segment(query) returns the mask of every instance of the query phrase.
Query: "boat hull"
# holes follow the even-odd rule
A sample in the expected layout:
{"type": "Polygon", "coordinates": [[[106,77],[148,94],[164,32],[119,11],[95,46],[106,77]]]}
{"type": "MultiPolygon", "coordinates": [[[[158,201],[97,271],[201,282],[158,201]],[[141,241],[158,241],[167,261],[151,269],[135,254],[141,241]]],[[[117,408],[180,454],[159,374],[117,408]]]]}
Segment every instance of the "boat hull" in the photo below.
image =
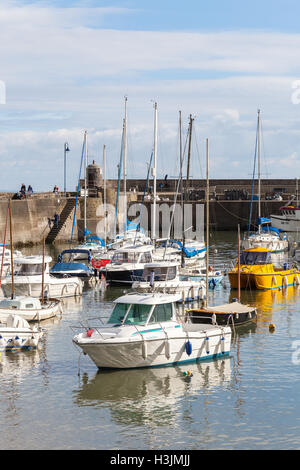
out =
{"type": "Polygon", "coordinates": [[[136,278],[141,278],[143,271],[143,269],[138,269],[136,270],[104,270],[102,271],[105,277],[107,282],[108,282],[112,285],[124,285],[131,286],[136,278]]]}
{"type": "MultiPolygon", "coordinates": [[[[66,282],[65,278],[57,278],[53,277],[51,282],[45,282],[44,287],[44,293],[45,297],[52,298],[57,298],[74,296],[82,294],[83,287],[83,283],[80,279],[72,278],[69,279],[70,282],[66,282]]],[[[41,298],[42,292],[42,283],[40,282],[31,283],[25,282],[20,282],[14,281],[14,289],[15,295],[20,296],[28,296],[37,298],[41,298]]],[[[4,281],[1,286],[5,296],[10,296],[12,287],[11,283],[4,281]]]]}
{"type": "Polygon", "coordinates": [[[73,341],[82,348],[83,352],[89,356],[98,368],[103,369],[120,369],[143,368],[164,366],[224,357],[230,353],[231,329],[225,326],[222,332],[218,328],[208,334],[204,332],[198,333],[192,331],[179,334],[175,337],[166,337],[164,333],[158,338],[153,337],[157,334],[154,330],[150,335],[142,335],[144,340],[110,341],[105,339],[96,342],[82,343],[74,338],[73,341]],[[191,348],[187,351],[187,341],[190,342],[191,348]]]}
{"type": "MultiPolygon", "coordinates": [[[[250,289],[252,288],[260,290],[268,290],[273,289],[284,288],[288,286],[296,285],[300,285],[300,272],[295,269],[283,271],[276,271],[269,273],[240,273],[240,289],[250,289]]],[[[231,287],[231,288],[236,289],[238,288],[238,274],[235,272],[229,272],[228,275],[231,287]]]]}
{"type": "Polygon", "coordinates": [[[255,321],[256,317],[256,310],[254,307],[251,312],[235,313],[224,313],[208,312],[200,309],[189,312],[192,323],[204,323],[222,325],[232,325],[234,326],[243,325],[247,323],[255,321]]]}

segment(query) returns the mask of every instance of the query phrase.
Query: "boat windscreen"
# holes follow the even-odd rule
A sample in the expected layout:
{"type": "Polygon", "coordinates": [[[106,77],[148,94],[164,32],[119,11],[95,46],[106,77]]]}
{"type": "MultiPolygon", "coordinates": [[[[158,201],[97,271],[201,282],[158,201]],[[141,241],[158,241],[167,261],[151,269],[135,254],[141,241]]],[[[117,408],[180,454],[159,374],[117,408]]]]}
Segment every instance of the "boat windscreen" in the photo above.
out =
{"type": "Polygon", "coordinates": [[[152,305],[132,304],[124,322],[126,324],[132,324],[136,325],[145,324],[152,308],[152,305]]]}
{"type": "Polygon", "coordinates": [[[19,270],[17,266],[15,274],[22,276],[22,275],[26,276],[31,275],[38,275],[42,274],[43,268],[42,270],[43,266],[42,264],[21,264],[19,270]]]}
{"type": "Polygon", "coordinates": [[[133,304],[129,304],[117,303],[114,308],[112,313],[108,321],[109,324],[115,323],[113,324],[119,323],[136,325],[145,324],[146,322],[152,307],[152,305],[133,304]]]}
{"type": "Polygon", "coordinates": [[[114,308],[108,321],[108,323],[113,323],[113,324],[117,323],[121,323],[124,319],[127,312],[130,306],[131,305],[127,304],[117,303],[114,308]]]}
{"type": "Polygon", "coordinates": [[[139,257],[139,253],[121,252],[114,254],[111,260],[111,263],[137,263],[139,257]]]}
{"type": "Polygon", "coordinates": [[[154,277],[154,281],[161,281],[172,280],[176,278],[176,266],[168,266],[166,267],[157,267],[153,268],[149,267],[145,268],[143,272],[142,279],[144,281],[150,282],[153,275],[154,277]]]}
{"type": "Polygon", "coordinates": [[[267,264],[271,263],[271,256],[270,252],[249,252],[245,251],[241,253],[240,258],[240,264],[243,265],[256,265],[267,264]]]}

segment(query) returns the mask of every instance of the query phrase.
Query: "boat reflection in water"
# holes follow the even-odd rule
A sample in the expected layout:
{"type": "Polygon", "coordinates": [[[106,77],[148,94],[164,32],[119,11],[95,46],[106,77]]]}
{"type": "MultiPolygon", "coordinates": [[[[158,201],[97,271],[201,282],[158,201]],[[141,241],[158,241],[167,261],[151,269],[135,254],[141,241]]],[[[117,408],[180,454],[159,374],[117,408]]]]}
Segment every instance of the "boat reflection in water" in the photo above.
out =
{"type": "MultiPolygon", "coordinates": [[[[241,296],[243,302],[257,307],[257,314],[256,323],[258,328],[263,327],[263,328],[268,327],[273,319],[273,309],[275,305],[289,306],[298,302],[300,291],[300,286],[289,286],[284,288],[278,289],[261,291],[257,290],[248,291],[242,291],[241,296]]],[[[235,297],[235,292],[231,290],[230,299],[235,297]]]]}
{"type": "Polygon", "coordinates": [[[13,378],[21,381],[25,375],[31,373],[33,369],[37,368],[41,362],[42,356],[41,350],[37,349],[12,352],[1,352],[0,361],[0,374],[1,380],[9,381],[13,378]]]}
{"type": "Polygon", "coordinates": [[[120,424],[148,424],[161,426],[174,423],[181,398],[188,396],[198,396],[202,391],[206,396],[218,388],[224,388],[230,383],[231,375],[231,358],[225,358],[221,360],[211,360],[191,364],[184,366],[174,366],[159,368],[142,369],[122,370],[100,371],[89,381],[87,375],[83,374],[81,387],[73,392],[74,402],[80,406],[93,406],[97,408],[109,408],[115,421],[120,424]]]}

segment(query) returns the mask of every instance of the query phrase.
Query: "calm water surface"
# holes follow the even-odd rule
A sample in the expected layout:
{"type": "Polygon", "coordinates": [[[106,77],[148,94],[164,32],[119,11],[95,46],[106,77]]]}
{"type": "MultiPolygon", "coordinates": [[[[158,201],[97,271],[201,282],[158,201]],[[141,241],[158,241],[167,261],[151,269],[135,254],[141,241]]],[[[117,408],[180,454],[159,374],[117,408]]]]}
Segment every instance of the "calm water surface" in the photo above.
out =
{"type": "MultiPolygon", "coordinates": [[[[242,300],[258,307],[259,315],[256,323],[238,329],[233,336],[231,355],[227,359],[182,366],[126,371],[99,372],[87,356],[79,355],[79,350],[72,344],[73,326],[88,318],[109,315],[113,301],[123,290],[107,290],[104,297],[98,288],[89,290],[79,299],[72,298],[64,300],[64,313],[62,318],[42,323],[46,331],[40,347],[37,351],[2,354],[0,369],[0,427],[0,449],[163,449],[167,450],[222,449],[300,449],[300,364],[295,349],[300,338],[300,289],[291,287],[284,291],[242,292],[242,300]],[[269,330],[269,323],[274,323],[277,327],[272,334],[269,330]],[[189,380],[184,374],[189,369],[193,375],[189,380]]],[[[236,235],[232,233],[216,233],[214,261],[219,264],[228,263],[236,257],[236,235]]],[[[209,292],[210,304],[224,303],[236,296],[236,292],[231,292],[227,279],[223,286],[209,292]]],[[[37,253],[40,249],[24,250],[24,253],[37,253]]],[[[57,252],[49,251],[56,256],[57,252]]]]}

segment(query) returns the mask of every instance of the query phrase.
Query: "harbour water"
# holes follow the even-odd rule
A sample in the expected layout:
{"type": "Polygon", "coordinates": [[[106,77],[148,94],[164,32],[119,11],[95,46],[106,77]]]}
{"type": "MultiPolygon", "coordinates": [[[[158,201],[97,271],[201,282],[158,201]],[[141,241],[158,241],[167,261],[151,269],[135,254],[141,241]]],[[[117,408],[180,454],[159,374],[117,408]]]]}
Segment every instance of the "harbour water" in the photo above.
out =
{"type": "MultiPolygon", "coordinates": [[[[181,366],[123,371],[98,371],[87,355],[83,356],[71,341],[75,331],[71,328],[89,318],[109,316],[113,299],[122,293],[122,289],[108,289],[104,294],[97,288],[86,291],[81,299],[65,298],[63,317],[44,322],[45,334],[39,349],[35,351],[1,354],[0,375],[0,449],[119,449],[145,450],[262,449],[300,449],[300,403],[298,399],[300,388],[300,328],[300,287],[290,287],[284,290],[259,292],[253,291],[242,292],[242,302],[258,306],[258,322],[236,329],[233,333],[231,355],[225,359],[181,366]],[[275,325],[275,331],[268,330],[271,323],[275,325]],[[191,370],[192,377],[184,375],[191,370]]],[[[216,233],[214,263],[228,263],[236,258],[236,233],[216,233]]],[[[209,292],[209,304],[225,303],[238,294],[230,291],[227,279],[223,285],[209,292]]],[[[38,246],[27,253],[38,253],[38,246]]],[[[58,253],[51,250],[53,257],[58,253]]]]}

